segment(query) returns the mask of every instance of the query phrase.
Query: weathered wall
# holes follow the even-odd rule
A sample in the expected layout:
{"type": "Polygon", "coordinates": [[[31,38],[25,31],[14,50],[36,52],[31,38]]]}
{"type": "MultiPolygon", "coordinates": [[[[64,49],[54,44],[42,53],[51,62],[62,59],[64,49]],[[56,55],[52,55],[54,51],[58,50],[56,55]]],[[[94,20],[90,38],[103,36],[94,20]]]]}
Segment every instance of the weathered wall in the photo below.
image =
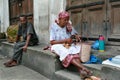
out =
{"type": "Polygon", "coordinates": [[[3,25],[3,0],[0,0],[0,31],[1,33],[1,28],[3,25]]]}
{"type": "Polygon", "coordinates": [[[49,18],[50,22],[50,26],[55,20],[55,18],[56,20],[58,16],[57,16],[59,13],[60,12],[64,10],[65,10],[66,4],[66,0],[50,0],[49,3],[50,3],[49,6],[49,11],[50,17],[49,18]]]}
{"type": "Polygon", "coordinates": [[[40,44],[41,43],[49,44],[49,28],[50,24],[54,22],[54,21],[57,17],[58,13],[64,9],[65,4],[65,0],[44,0],[38,1],[40,0],[34,0],[34,23],[35,29],[39,37],[40,44]]]}
{"type": "Polygon", "coordinates": [[[44,0],[38,1],[40,0],[34,0],[34,24],[37,34],[38,34],[40,43],[44,43],[49,42],[47,40],[49,39],[48,34],[49,33],[48,31],[49,27],[48,29],[49,24],[49,20],[48,22],[49,18],[48,11],[49,4],[48,6],[49,2],[48,4],[49,0],[44,0]]]}
{"type": "Polygon", "coordinates": [[[7,28],[9,25],[9,9],[8,0],[0,0],[0,32],[5,32],[7,28]]]}

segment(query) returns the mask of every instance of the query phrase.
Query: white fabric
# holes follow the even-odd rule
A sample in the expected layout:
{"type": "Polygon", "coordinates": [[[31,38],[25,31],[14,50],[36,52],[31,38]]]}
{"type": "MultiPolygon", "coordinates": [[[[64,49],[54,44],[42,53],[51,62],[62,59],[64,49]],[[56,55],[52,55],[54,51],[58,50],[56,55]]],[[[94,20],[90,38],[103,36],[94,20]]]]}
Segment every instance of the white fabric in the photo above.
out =
{"type": "Polygon", "coordinates": [[[58,56],[59,54],[60,60],[60,61],[64,60],[67,55],[70,54],[76,54],[80,52],[80,45],[76,45],[72,44],[70,48],[68,49],[63,46],[63,44],[56,44],[52,46],[51,45],[51,50],[57,54],[58,56]]]}
{"type": "MultiPolygon", "coordinates": [[[[53,40],[61,40],[65,39],[70,38],[70,36],[76,33],[77,33],[74,28],[73,28],[71,33],[67,33],[66,31],[66,27],[62,28],[58,25],[55,23],[49,28],[51,28],[50,31],[50,41],[53,40]]],[[[51,50],[53,51],[58,55],[59,55],[61,61],[69,54],[76,54],[80,52],[80,45],[76,45],[72,44],[70,48],[68,49],[63,46],[63,44],[56,44],[51,46],[51,50]]]]}
{"type": "Polygon", "coordinates": [[[120,60],[120,55],[116,55],[118,56],[113,57],[113,59],[116,58],[117,58],[117,59],[119,62],[113,62],[113,61],[108,60],[108,59],[102,62],[102,64],[105,64],[115,66],[120,68],[120,64],[117,63],[120,63],[120,62],[119,60],[120,60]]]}
{"type": "Polygon", "coordinates": [[[102,62],[102,64],[111,65],[111,66],[115,66],[120,68],[120,65],[118,64],[112,63],[111,61],[107,60],[106,60],[102,62]]]}
{"type": "Polygon", "coordinates": [[[57,25],[55,22],[50,28],[50,41],[53,40],[61,40],[65,39],[70,38],[70,36],[76,33],[77,33],[74,28],[72,28],[72,32],[71,33],[67,33],[66,31],[66,27],[62,28],[58,26],[60,25],[57,25]]]}

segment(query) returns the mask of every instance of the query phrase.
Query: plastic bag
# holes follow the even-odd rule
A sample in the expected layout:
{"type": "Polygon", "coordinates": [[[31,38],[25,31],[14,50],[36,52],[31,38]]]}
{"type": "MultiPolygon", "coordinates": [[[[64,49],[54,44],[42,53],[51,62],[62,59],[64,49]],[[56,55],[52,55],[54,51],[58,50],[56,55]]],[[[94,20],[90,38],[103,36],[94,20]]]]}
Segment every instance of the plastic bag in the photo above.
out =
{"type": "Polygon", "coordinates": [[[91,54],[90,59],[87,63],[86,61],[86,64],[101,64],[102,62],[103,61],[99,58],[93,55],[92,56],[91,54]]]}
{"type": "Polygon", "coordinates": [[[99,40],[97,40],[92,44],[91,48],[97,50],[99,49],[99,40]]]}

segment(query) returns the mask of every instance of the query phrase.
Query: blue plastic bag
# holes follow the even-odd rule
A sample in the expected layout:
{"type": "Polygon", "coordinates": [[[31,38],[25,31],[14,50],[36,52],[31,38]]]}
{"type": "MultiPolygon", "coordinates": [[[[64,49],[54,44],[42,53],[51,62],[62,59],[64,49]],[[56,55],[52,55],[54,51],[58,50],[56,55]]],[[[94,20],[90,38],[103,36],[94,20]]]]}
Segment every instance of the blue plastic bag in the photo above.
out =
{"type": "Polygon", "coordinates": [[[99,49],[99,40],[97,40],[92,44],[91,48],[97,50],[99,49]]]}
{"type": "Polygon", "coordinates": [[[87,63],[86,61],[86,64],[101,64],[102,62],[103,61],[99,58],[93,55],[92,56],[91,54],[90,59],[87,63]]]}

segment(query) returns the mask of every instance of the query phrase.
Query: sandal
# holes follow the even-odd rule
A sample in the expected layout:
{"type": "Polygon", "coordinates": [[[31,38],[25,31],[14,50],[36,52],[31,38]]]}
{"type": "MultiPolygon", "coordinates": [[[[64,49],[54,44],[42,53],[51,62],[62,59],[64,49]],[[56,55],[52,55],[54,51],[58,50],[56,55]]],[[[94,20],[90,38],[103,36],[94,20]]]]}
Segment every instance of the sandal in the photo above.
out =
{"type": "Polygon", "coordinates": [[[6,65],[5,66],[10,64],[14,61],[12,60],[10,60],[8,61],[2,64],[6,65]]]}
{"type": "Polygon", "coordinates": [[[14,60],[11,64],[7,64],[4,66],[9,67],[17,66],[17,62],[15,61],[14,60]]]}
{"type": "MultiPolygon", "coordinates": [[[[82,69],[82,70],[80,70],[80,77],[81,77],[81,79],[85,80],[86,79],[87,80],[86,78],[89,78],[88,80],[90,80],[90,78],[89,77],[92,75],[93,72],[86,69],[82,69]]],[[[92,80],[92,79],[91,80],[92,80]]]]}

